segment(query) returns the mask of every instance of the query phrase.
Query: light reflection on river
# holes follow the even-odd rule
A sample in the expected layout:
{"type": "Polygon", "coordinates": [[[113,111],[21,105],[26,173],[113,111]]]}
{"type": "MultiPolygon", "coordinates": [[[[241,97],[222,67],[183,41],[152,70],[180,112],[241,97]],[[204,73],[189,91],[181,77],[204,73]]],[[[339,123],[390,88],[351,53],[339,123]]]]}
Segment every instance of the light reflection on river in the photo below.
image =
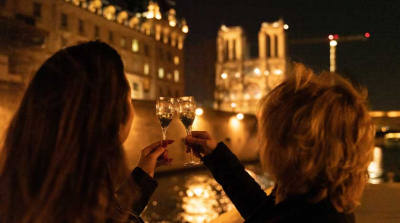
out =
{"type": "Polygon", "coordinates": [[[370,164],[368,168],[368,172],[370,177],[369,179],[369,183],[374,184],[378,184],[382,182],[383,169],[382,168],[382,148],[378,147],[375,147],[374,149],[373,156],[373,160],[370,164]]]}
{"type": "MultiPolygon", "coordinates": [[[[193,222],[198,223],[203,222],[207,222],[230,210],[234,207],[220,185],[214,180],[209,171],[205,169],[195,170],[190,172],[186,171],[182,173],[158,177],[157,179],[159,186],[149,203],[148,207],[142,216],[146,222],[193,222]]],[[[260,166],[258,165],[246,165],[247,170],[264,189],[272,185],[272,181],[262,173],[260,166]]]]}
{"type": "MultiPolygon", "coordinates": [[[[208,222],[226,212],[230,210],[234,207],[218,183],[213,178],[208,170],[204,169],[199,169],[195,170],[186,170],[180,171],[166,175],[156,176],[159,186],[149,203],[148,207],[142,216],[146,222],[208,222]]],[[[400,181],[400,149],[387,149],[375,146],[373,160],[367,169],[370,176],[369,183],[374,184],[382,183],[387,181],[388,172],[395,173],[394,181],[400,181]]],[[[246,169],[264,189],[272,186],[273,182],[263,173],[259,164],[254,164],[250,165],[246,165],[246,169]]]]}

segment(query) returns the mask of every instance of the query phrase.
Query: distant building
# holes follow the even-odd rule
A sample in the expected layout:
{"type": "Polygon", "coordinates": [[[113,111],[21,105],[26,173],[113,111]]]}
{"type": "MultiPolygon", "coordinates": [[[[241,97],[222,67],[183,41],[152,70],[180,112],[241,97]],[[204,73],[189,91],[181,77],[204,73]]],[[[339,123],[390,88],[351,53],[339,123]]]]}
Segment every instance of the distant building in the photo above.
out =
{"type": "Polygon", "coordinates": [[[188,28],[185,20],[177,18],[175,10],[171,9],[162,14],[157,3],[149,2],[146,13],[133,13],[118,6],[112,5],[103,0],[0,0],[0,82],[13,82],[26,84],[42,63],[53,54],[62,48],[86,41],[98,39],[111,44],[120,54],[124,62],[126,74],[132,89],[132,98],[137,99],[153,100],[159,96],[180,96],[184,94],[184,41],[188,28]]]}
{"type": "Polygon", "coordinates": [[[215,107],[221,110],[248,113],[254,113],[258,100],[278,84],[279,84],[286,72],[286,51],[285,28],[286,26],[282,20],[271,23],[263,23],[258,35],[259,47],[259,58],[250,58],[246,35],[241,27],[227,27],[223,25],[218,33],[217,46],[216,79],[215,102],[215,107]]]}

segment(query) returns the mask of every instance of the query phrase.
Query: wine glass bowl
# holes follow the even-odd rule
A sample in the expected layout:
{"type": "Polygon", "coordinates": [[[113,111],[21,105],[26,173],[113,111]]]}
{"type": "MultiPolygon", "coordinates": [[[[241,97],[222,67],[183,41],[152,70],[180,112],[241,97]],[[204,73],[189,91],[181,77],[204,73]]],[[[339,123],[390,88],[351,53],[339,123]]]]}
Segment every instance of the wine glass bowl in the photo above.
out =
{"type": "Polygon", "coordinates": [[[175,111],[175,102],[174,98],[166,97],[159,97],[156,102],[156,114],[159,121],[161,125],[162,133],[162,139],[166,141],[166,136],[167,130],[173,118],[173,115],[175,111]]]}

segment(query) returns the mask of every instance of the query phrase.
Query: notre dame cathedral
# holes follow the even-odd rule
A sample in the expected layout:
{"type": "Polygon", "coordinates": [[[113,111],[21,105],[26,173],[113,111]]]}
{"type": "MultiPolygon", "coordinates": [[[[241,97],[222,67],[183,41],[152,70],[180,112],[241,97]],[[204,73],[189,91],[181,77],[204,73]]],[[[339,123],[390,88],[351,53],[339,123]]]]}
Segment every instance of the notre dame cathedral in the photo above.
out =
{"type": "Polygon", "coordinates": [[[249,45],[244,30],[240,27],[227,27],[223,25],[218,32],[217,43],[216,81],[215,100],[215,108],[225,111],[230,111],[254,114],[256,109],[258,100],[278,84],[284,77],[286,70],[286,45],[285,30],[289,27],[283,23],[283,19],[272,23],[262,23],[258,36],[258,58],[250,58],[249,53],[249,45]]]}

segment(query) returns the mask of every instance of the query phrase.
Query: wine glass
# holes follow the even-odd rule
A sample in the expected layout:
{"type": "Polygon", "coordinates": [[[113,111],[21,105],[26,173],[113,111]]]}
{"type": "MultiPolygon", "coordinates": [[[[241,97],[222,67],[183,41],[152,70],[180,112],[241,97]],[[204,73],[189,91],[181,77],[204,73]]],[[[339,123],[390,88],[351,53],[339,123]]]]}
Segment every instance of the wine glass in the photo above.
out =
{"type": "Polygon", "coordinates": [[[161,125],[162,133],[162,140],[166,140],[166,136],[167,130],[173,118],[174,108],[174,98],[166,97],[159,97],[156,102],[156,114],[161,125]]]}
{"type": "MultiPolygon", "coordinates": [[[[187,135],[191,135],[192,127],[195,117],[196,103],[194,97],[190,96],[185,96],[187,97],[179,97],[177,100],[177,111],[179,115],[179,117],[182,123],[185,127],[187,134],[187,135]]],[[[200,162],[196,161],[193,160],[193,152],[191,148],[190,153],[190,160],[189,162],[184,164],[184,166],[188,166],[200,164],[200,162]]]]}

